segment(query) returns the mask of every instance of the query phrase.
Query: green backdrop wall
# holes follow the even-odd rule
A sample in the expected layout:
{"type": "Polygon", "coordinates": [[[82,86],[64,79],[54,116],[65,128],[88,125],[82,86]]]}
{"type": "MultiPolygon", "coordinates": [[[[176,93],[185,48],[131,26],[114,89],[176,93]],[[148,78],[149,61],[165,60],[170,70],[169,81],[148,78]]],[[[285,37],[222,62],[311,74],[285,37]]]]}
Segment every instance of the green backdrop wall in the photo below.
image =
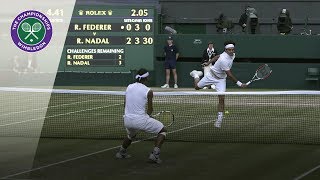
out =
{"type": "MultiPolygon", "coordinates": [[[[228,40],[232,40],[236,42],[236,48],[237,58],[268,58],[301,59],[301,62],[304,62],[304,59],[314,59],[314,62],[320,62],[320,53],[319,49],[320,45],[320,35],[308,36],[288,35],[286,36],[278,35],[208,35],[198,34],[200,35],[177,35],[173,36],[174,41],[179,48],[181,57],[184,58],[197,58],[201,57],[202,52],[207,46],[207,41],[213,41],[216,48],[221,52],[223,49],[223,45],[224,41],[228,40]]],[[[163,47],[168,36],[169,35],[158,35],[155,42],[156,56],[161,58],[163,55],[163,47]]],[[[277,59],[274,60],[277,62],[277,59]]]]}
{"type": "MultiPolygon", "coordinates": [[[[312,67],[316,67],[320,68],[320,64],[314,63],[269,63],[273,70],[272,76],[265,80],[256,82],[251,84],[249,88],[268,89],[298,89],[302,90],[313,89],[320,89],[320,87],[316,87],[316,83],[304,80],[307,76],[307,68],[312,67]]],[[[71,73],[59,73],[56,79],[55,85],[64,85],[68,86],[75,85],[80,85],[85,86],[85,85],[120,86],[126,86],[134,81],[135,70],[131,74],[111,73],[91,73],[87,74],[71,73]]],[[[193,87],[193,80],[189,73],[194,69],[201,70],[201,65],[197,62],[177,62],[178,83],[180,87],[187,87],[189,88],[193,87]]],[[[234,62],[232,70],[236,77],[243,82],[246,82],[251,79],[255,71],[262,63],[246,63],[234,62]]],[[[165,74],[163,61],[155,61],[156,70],[151,72],[151,79],[149,85],[151,86],[160,87],[165,81],[165,74]]],[[[228,80],[227,85],[228,88],[236,88],[236,85],[232,82],[228,80]]],[[[173,79],[171,76],[171,86],[173,86],[173,79]]]]}
{"type": "MultiPolygon", "coordinates": [[[[320,64],[312,63],[303,63],[305,64],[297,63],[269,63],[273,70],[272,75],[268,79],[256,82],[250,85],[251,88],[268,89],[320,89],[319,87],[315,88],[316,84],[315,82],[306,81],[305,79],[307,76],[307,67],[316,67],[320,68],[320,64]]],[[[177,62],[178,83],[180,87],[193,87],[193,80],[189,73],[194,69],[201,70],[201,67],[199,63],[189,62],[177,62]]],[[[263,63],[240,63],[234,62],[232,69],[233,74],[242,82],[246,82],[250,80],[254,74],[256,70],[263,63]]],[[[163,67],[163,61],[157,61],[155,65],[158,65],[159,69],[155,71],[155,80],[156,78],[155,86],[159,86],[165,83],[165,73],[163,67]]],[[[231,80],[227,80],[227,87],[237,88],[237,87],[231,80]]],[[[171,76],[171,86],[173,86],[173,79],[171,76]]]]}

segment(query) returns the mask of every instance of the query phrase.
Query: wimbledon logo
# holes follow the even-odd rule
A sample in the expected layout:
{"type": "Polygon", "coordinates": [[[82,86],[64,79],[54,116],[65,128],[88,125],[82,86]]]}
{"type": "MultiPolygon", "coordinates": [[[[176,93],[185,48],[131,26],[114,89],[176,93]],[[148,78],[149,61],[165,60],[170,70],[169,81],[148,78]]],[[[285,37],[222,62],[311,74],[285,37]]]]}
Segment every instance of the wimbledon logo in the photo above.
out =
{"type": "Polygon", "coordinates": [[[27,11],[23,12],[16,17],[12,23],[11,28],[11,36],[13,41],[16,45],[18,47],[22,50],[29,52],[34,52],[39,51],[46,47],[50,41],[52,36],[52,26],[49,20],[45,15],[40,12],[32,10],[27,11]]]}

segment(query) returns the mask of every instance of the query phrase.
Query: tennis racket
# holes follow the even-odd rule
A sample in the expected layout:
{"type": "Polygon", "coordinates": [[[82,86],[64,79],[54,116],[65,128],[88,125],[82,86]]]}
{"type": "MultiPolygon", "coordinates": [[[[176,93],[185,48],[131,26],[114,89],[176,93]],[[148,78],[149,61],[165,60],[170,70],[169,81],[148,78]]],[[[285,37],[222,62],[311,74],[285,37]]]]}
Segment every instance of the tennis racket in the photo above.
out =
{"type": "Polygon", "coordinates": [[[152,117],[158,120],[163,123],[164,126],[167,127],[171,126],[174,122],[174,114],[172,112],[168,111],[161,111],[154,115],[152,115],[152,117]]]}
{"type": "Polygon", "coordinates": [[[269,66],[267,65],[269,64],[265,64],[261,66],[257,69],[255,74],[252,79],[248,82],[245,84],[247,85],[251,84],[253,81],[262,80],[267,78],[271,75],[272,71],[271,67],[269,66]]]}

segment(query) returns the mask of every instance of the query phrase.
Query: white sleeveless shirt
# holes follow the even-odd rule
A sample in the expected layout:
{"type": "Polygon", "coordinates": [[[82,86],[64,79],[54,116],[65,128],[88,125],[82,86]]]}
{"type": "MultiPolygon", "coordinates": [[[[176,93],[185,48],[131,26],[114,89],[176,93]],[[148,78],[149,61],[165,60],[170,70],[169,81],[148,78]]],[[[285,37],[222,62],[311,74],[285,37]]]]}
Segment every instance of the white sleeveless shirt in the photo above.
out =
{"type": "Polygon", "coordinates": [[[146,113],[147,95],[150,89],[148,87],[141,83],[136,82],[131,84],[127,87],[125,95],[126,95],[125,114],[125,116],[130,117],[140,116],[143,115],[143,116],[147,115],[146,113]]]}

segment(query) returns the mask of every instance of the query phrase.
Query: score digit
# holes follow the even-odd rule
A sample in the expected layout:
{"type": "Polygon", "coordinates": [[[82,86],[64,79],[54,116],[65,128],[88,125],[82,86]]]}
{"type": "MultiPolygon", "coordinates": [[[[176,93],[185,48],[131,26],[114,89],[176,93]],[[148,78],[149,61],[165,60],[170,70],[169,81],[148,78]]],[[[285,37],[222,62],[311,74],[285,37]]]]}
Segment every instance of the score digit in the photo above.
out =
{"type": "Polygon", "coordinates": [[[126,39],[126,41],[127,39],[126,44],[131,44],[131,37],[127,37],[126,39]]]}
{"type": "Polygon", "coordinates": [[[135,24],[135,31],[139,31],[140,29],[140,25],[139,24],[135,24]]]}
{"type": "Polygon", "coordinates": [[[136,45],[140,44],[140,41],[138,37],[135,37],[135,43],[136,45]]]}
{"type": "Polygon", "coordinates": [[[150,24],[146,24],[145,26],[145,30],[148,31],[150,31],[151,27],[151,25],[150,24]]]}
{"type": "Polygon", "coordinates": [[[132,27],[132,25],[131,24],[127,24],[126,26],[126,30],[129,31],[131,31],[132,27]]]}

